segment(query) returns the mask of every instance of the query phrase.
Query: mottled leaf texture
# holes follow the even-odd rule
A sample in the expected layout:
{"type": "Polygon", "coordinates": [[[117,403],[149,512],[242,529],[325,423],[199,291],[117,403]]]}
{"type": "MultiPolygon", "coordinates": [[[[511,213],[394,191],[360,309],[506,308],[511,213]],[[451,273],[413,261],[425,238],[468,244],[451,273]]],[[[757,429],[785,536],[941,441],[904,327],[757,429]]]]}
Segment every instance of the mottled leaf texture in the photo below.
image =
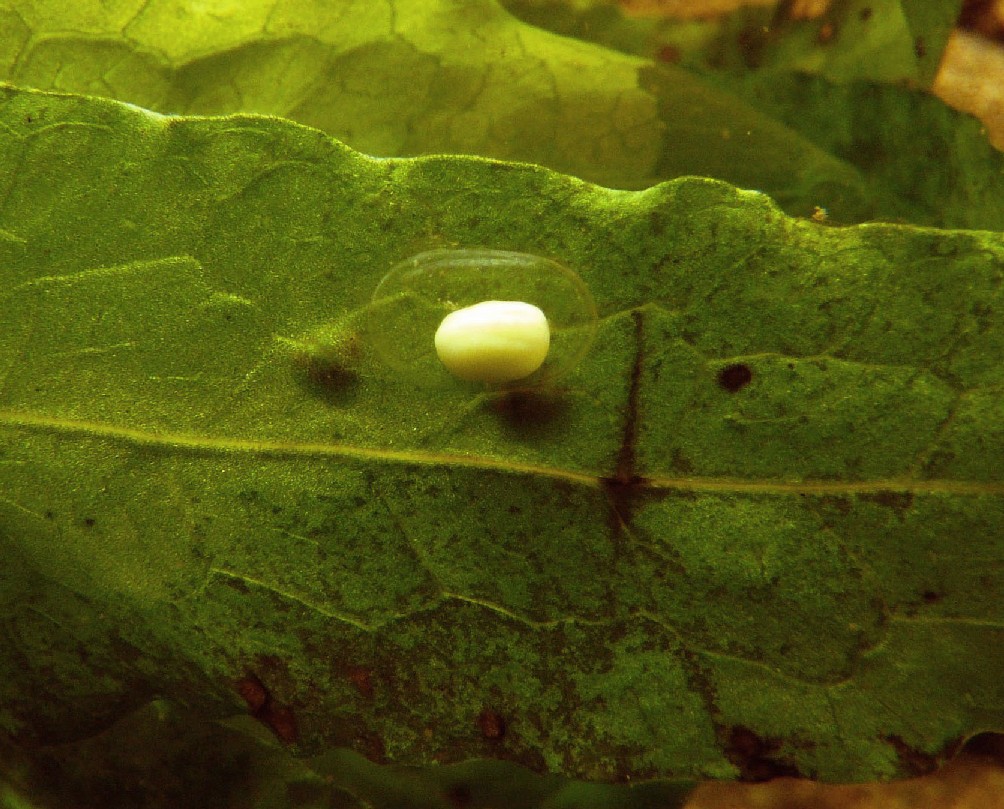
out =
{"type": "Polygon", "coordinates": [[[1004,239],[998,234],[877,225],[833,228],[784,216],[766,196],[709,180],[681,179],[640,192],[610,191],[533,166],[464,157],[368,159],[315,130],[269,117],[167,118],[116,102],[5,89],[0,96],[0,629],[0,732],[23,747],[81,738],[158,697],[183,705],[191,722],[251,712],[302,755],[348,746],[378,761],[418,764],[488,757],[593,780],[796,772],[828,779],[866,779],[912,773],[978,731],[1004,728],[1004,239]],[[520,249],[572,266],[591,289],[601,316],[594,347],[573,373],[546,389],[504,396],[390,367],[372,348],[384,323],[368,302],[379,279],[397,262],[428,248],[520,249]]]}

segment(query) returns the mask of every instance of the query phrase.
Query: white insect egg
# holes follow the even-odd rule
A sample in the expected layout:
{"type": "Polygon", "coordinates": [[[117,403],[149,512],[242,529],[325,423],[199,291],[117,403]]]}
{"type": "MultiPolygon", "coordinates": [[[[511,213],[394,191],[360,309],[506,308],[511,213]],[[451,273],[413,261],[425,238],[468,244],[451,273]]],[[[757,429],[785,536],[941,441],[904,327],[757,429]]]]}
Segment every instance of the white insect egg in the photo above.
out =
{"type": "Polygon", "coordinates": [[[385,363],[418,388],[455,387],[458,379],[498,389],[513,387],[528,389],[550,384],[574,369],[589,349],[597,328],[597,310],[587,286],[573,270],[551,259],[531,254],[480,248],[428,250],[398,263],[379,283],[367,310],[366,340],[385,363]]]}
{"type": "Polygon", "coordinates": [[[550,344],[550,329],[544,312],[535,305],[519,301],[492,301],[483,301],[448,314],[437,329],[434,340],[437,355],[445,367],[455,376],[466,381],[496,385],[509,383],[529,376],[540,368],[547,356],[550,344]]]}

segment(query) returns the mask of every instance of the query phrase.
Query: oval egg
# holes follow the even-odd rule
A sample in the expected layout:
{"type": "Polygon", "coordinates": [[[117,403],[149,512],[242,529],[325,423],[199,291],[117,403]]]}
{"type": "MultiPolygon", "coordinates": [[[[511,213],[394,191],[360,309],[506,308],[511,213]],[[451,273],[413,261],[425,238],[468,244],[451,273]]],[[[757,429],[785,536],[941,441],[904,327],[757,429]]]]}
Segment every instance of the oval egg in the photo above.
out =
{"type": "Polygon", "coordinates": [[[495,388],[533,387],[553,381],[571,371],[587,352],[597,329],[597,313],[591,294],[577,274],[557,261],[530,254],[479,248],[430,250],[400,262],[383,278],[374,293],[367,315],[369,340],[385,362],[421,386],[455,385],[458,379],[495,388]]]}

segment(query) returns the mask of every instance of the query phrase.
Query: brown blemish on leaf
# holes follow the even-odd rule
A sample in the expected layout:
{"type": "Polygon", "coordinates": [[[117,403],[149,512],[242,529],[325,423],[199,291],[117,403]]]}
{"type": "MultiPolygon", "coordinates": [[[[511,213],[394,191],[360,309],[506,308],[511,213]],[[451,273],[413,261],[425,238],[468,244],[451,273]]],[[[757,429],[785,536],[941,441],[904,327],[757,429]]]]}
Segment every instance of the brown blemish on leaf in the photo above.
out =
{"type": "Polygon", "coordinates": [[[477,719],[477,724],[481,732],[482,737],[488,740],[496,741],[502,739],[506,732],[506,723],[504,718],[497,712],[490,708],[485,708],[479,715],[477,719]]]}
{"type": "Polygon", "coordinates": [[[829,21],[823,23],[820,27],[816,38],[819,45],[827,45],[835,39],[837,33],[837,29],[834,23],[829,21]]]}
{"type": "Polygon", "coordinates": [[[269,727],[279,740],[287,744],[295,744],[298,739],[298,729],[293,710],[287,705],[277,702],[267,688],[255,674],[249,673],[236,683],[236,689],[247,705],[250,714],[256,719],[269,727]]]}
{"type": "Polygon", "coordinates": [[[360,347],[359,337],[353,333],[341,338],[336,345],[327,346],[308,344],[293,353],[293,364],[305,389],[312,395],[329,404],[343,406],[349,402],[359,382],[359,377],[356,368],[359,359],[360,347]]]}
{"type": "Polygon", "coordinates": [[[266,713],[261,719],[273,732],[279,740],[288,745],[295,744],[298,739],[298,729],[294,714],[290,706],[279,704],[267,706],[266,713]]]}
{"type": "Polygon", "coordinates": [[[742,781],[760,782],[783,776],[798,776],[797,769],[789,763],[777,760],[774,755],[780,748],[780,742],[762,737],[744,726],[734,726],[729,730],[724,752],[726,756],[740,771],[742,781]]]}
{"type": "Polygon", "coordinates": [[[346,676],[360,694],[367,700],[371,700],[374,695],[374,688],[372,680],[372,673],[371,669],[361,666],[351,666],[347,669],[346,676]]]}
{"type": "Polygon", "coordinates": [[[862,501],[871,502],[892,509],[901,519],[912,506],[914,497],[912,492],[878,491],[880,492],[861,494],[862,501]]]}
{"type": "Polygon", "coordinates": [[[238,692],[247,704],[250,713],[254,714],[261,710],[265,705],[269,698],[268,693],[264,686],[259,679],[252,674],[249,674],[237,682],[236,686],[238,692]]]}
{"type": "Polygon", "coordinates": [[[565,398],[556,391],[512,390],[501,393],[489,399],[487,405],[490,410],[517,438],[531,438],[539,435],[555,425],[567,411],[568,406],[565,398]]]}
{"type": "Polygon", "coordinates": [[[446,791],[444,796],[450,806],[460,809],[466,809],[473,805],[473,796],[470,787],[465,784],[454,784],[446,791]]]}

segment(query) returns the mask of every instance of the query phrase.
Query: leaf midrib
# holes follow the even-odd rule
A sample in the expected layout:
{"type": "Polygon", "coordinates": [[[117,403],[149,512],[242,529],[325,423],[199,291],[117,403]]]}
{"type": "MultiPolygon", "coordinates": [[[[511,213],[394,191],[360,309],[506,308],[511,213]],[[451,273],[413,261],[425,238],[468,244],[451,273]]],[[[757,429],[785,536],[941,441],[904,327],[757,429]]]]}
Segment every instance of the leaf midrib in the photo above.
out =
{"type": "MultiPolygon", "coordinates": [[[[279,441],[208,436],[181,432],[156,432],[92,421],[52,417],[0,408],[0,427],[84,436],[134,445],[200,453],[327,458],[336,457],[367,461],[383,461],[415,465],[450,466],[537,476],[600,489],[609,477],[547,465],[513,461],[468,453],[462,454],[421,450],[398,450],[363,447],[342,443],[279,441]]],[[[971,496],[1004,496],[1004,482],[986,482],[961,480],[892,478],[854,481],[815,480],[746,480],[737,478],[689,476],[678,477],[644,476],[637,482],[640,489],[655,490],[749,494],[803,494],[816,495],[873,494],[885,492],[971,496]]]]}

